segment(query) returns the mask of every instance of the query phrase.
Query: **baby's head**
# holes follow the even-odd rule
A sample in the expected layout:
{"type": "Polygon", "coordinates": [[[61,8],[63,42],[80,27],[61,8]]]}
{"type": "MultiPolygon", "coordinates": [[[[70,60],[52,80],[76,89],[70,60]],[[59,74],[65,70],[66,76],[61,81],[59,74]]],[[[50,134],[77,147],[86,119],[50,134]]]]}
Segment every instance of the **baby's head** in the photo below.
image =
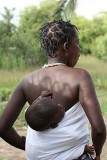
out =
{"type": "Polygon", "coordinates": [[[25,117],[27,124],[33,129],[37,131],[42,131],[46,129],[53,128],[57,127],[59,122],[61,121],[64,116],[65,112],[65,108],[60,104],[57,104],[55,100],[55,99],[52,98],[52,96],[47,96],[47,95],[45,96],[41,96],[31,104],[29,108],[26,110],[25,117]]]}

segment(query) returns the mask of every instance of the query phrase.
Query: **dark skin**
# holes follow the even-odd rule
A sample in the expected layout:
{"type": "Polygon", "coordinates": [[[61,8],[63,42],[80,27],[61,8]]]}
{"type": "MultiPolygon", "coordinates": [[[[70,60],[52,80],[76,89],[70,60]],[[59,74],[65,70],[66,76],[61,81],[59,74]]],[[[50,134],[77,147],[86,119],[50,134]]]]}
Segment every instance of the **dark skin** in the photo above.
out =
{"type": "Polygon", "coordinates": [[[80,56],[79,51],[78,36],[76,35],[72,42],[69,45],[67,42],[63,44],[61,44],[56,52],[56,57],[53,58],[49,57],[48,61],[49,65],[51,63],[57,63],[55,62],[63,63],[66,65],[64,66],[57,66],[45,68],[43,68],[28,75],[19,83],[4,110],[3,114],[1,115],[0,122],[0,136],[6,141],[12,145],[16,147],[24,150],[24,143],[21,136],[17,135],[14,130],[13,132],[15,139],[13,143],[10,137],[10,140],[8,136],[12,131],[12,127],[14,123],[18,117],[22,109],[26,102],[30,104],[32,104],[34,100],[38,98],[43,90],[47,90],[53,93],[53,97],[57,102],[58,104],[62,104],[65,108],[66,111],[79,101],[83,107],[84,110],[88,118],[91,125],[92,135],[92,141],[97,155],[96,160],[100,160],[100,156],[102,149],[103,146],[106,139],[106,130],[103,118],[100,109],[99,103],[96,95],[94,86],[91,77],[88,72],[82,69],[76,68],[74,68],[80,56]],[[5,136],[2,135],[5,133],[5,136]],[[22,144],[20,143],[23,142],[22,144]]]}
{"type": "Polygon", "coordinates": [[[50,128],[55,128],[57,127],[59,122],[61,121],[64,116],[65,112],[65,108],[61,104],[57,104],[55,99],[53,99],[52,95],[53,94],[48,91],[43,91],[39,97],[33,102],[31,106],[26,110],[25,117],[27,124],[33,129],[37,131],[43,131],[50,128]],[[29,118],[29,114],[32,115],[33,119],[29,118]],[[41,120],[42,118],[42,124],[39,120],[39,119],[41,120]],[[44,111],[40,110],[43,108],[44,108],[44,111]],[[39,123],[40,124],[36,123],[37,120],[39,123]],[[39,102],[40,105],[36,104],[39,102]],[[35,123],[36,125],[36,127],[34,127],[35,125],[35,123]],[[39,129],[37,126],[39,125],[39,129]],[[42,101],[46,100],[45,101],[45,102],[42,101]],[[46,106],[46,111],[45,109],[46,106]],[[37,115],[36,113],[37,111],[37,115]],[[32,120],[32,124],[31,122],[32,120]]]}
{"type": "Polygon", "coordinates": [[[91,153],[89,154],[93,155],[95,151],[94,149],[94,146],[90,146],[86,145],[84,151],[86,153],[91,153]]]}

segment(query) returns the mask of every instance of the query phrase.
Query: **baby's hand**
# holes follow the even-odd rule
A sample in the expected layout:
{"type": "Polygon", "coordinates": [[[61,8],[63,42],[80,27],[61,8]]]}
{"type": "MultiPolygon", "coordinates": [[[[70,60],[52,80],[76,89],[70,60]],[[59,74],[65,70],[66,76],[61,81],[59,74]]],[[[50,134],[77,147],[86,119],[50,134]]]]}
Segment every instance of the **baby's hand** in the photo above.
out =
{"type": "Polygon", "coordinates": [[[35,100],[34,100],[32,104],[36,102],[42,98],[47,97],[51,97],[52,99],[52,93],[46,90],[44,91],[42,91],[41,95],[35,100]]]}
{"type": "Polygon", "coordinates": [[[52,93],[50,91],[45,90],[44,92],[43,90],[40,97],[42,98],[45,97],[51,97],[52,99],[52,93]]]}

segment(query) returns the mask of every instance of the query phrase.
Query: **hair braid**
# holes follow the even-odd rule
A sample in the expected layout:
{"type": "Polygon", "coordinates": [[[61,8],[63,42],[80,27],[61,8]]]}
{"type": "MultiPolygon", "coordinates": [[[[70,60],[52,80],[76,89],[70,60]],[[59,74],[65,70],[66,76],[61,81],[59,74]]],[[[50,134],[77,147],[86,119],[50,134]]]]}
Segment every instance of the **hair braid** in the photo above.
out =
{"type": "Polygon", "coordinates": [[[62,20],[60,20],[56,21],[50,22],[46,24],[40,29],[41,31],[40,35],[40,39],[41,47],[45,49],[48,55],[48,56],[53,57],[55,56],[55,53],[61,43],[68,42],[68,43],[72,41],[72,38],[76,36],[75,33],[76,35],[75,28],[78,31],[77,27],[74,25],[73,25],[68,21],[66,22],[62,20]]]}

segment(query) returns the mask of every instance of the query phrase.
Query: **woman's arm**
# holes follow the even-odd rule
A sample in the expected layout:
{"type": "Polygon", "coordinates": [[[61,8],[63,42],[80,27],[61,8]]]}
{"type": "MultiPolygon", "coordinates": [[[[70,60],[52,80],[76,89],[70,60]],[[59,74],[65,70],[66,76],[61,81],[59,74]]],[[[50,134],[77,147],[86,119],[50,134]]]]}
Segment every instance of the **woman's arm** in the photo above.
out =
{"type": "Polygon", "coordinates": [[[26,137],[22,136],[21,136],[17,133],[13,127],[11,128],[5,132],[5,133],[1,135],[1,138],[11,145],[19,149],[25,150],[25,145],[26,137]]]}
{"type": "Polygon", "coordinates": [[[93,160],[101,160],[100,156],[98,156],[93,160]]]}
{"type": "Polygon", "coordinates": [[[95,91],[93,83],[90,76],[87,72],[83,70],[82,72],[81,70],[81,77],[82,77],[80,82],[79,93],[79,97],[80,103],[81,103],[86,114],[90,122],[92,130],[92,138],[93,144],[95,148],[96,154],[98,156],[100,156],[102,149],[103,146],[106,139],[106,130],[102,114],[101,113],[100,107],[99,104],[95,91]]]}
{"type": "Polygon", "coordinates": [[[25,149],[25,138],[21,137],[12,127],[14,123],[18,117],[22,109],[26,102],[26,99],[24,95],[23,88],[23,82],[21,82],[16,88],[12,96],[6,106],[0,118],[0,137],[2,138],[8,143],[20,149],[25,149]]]}

